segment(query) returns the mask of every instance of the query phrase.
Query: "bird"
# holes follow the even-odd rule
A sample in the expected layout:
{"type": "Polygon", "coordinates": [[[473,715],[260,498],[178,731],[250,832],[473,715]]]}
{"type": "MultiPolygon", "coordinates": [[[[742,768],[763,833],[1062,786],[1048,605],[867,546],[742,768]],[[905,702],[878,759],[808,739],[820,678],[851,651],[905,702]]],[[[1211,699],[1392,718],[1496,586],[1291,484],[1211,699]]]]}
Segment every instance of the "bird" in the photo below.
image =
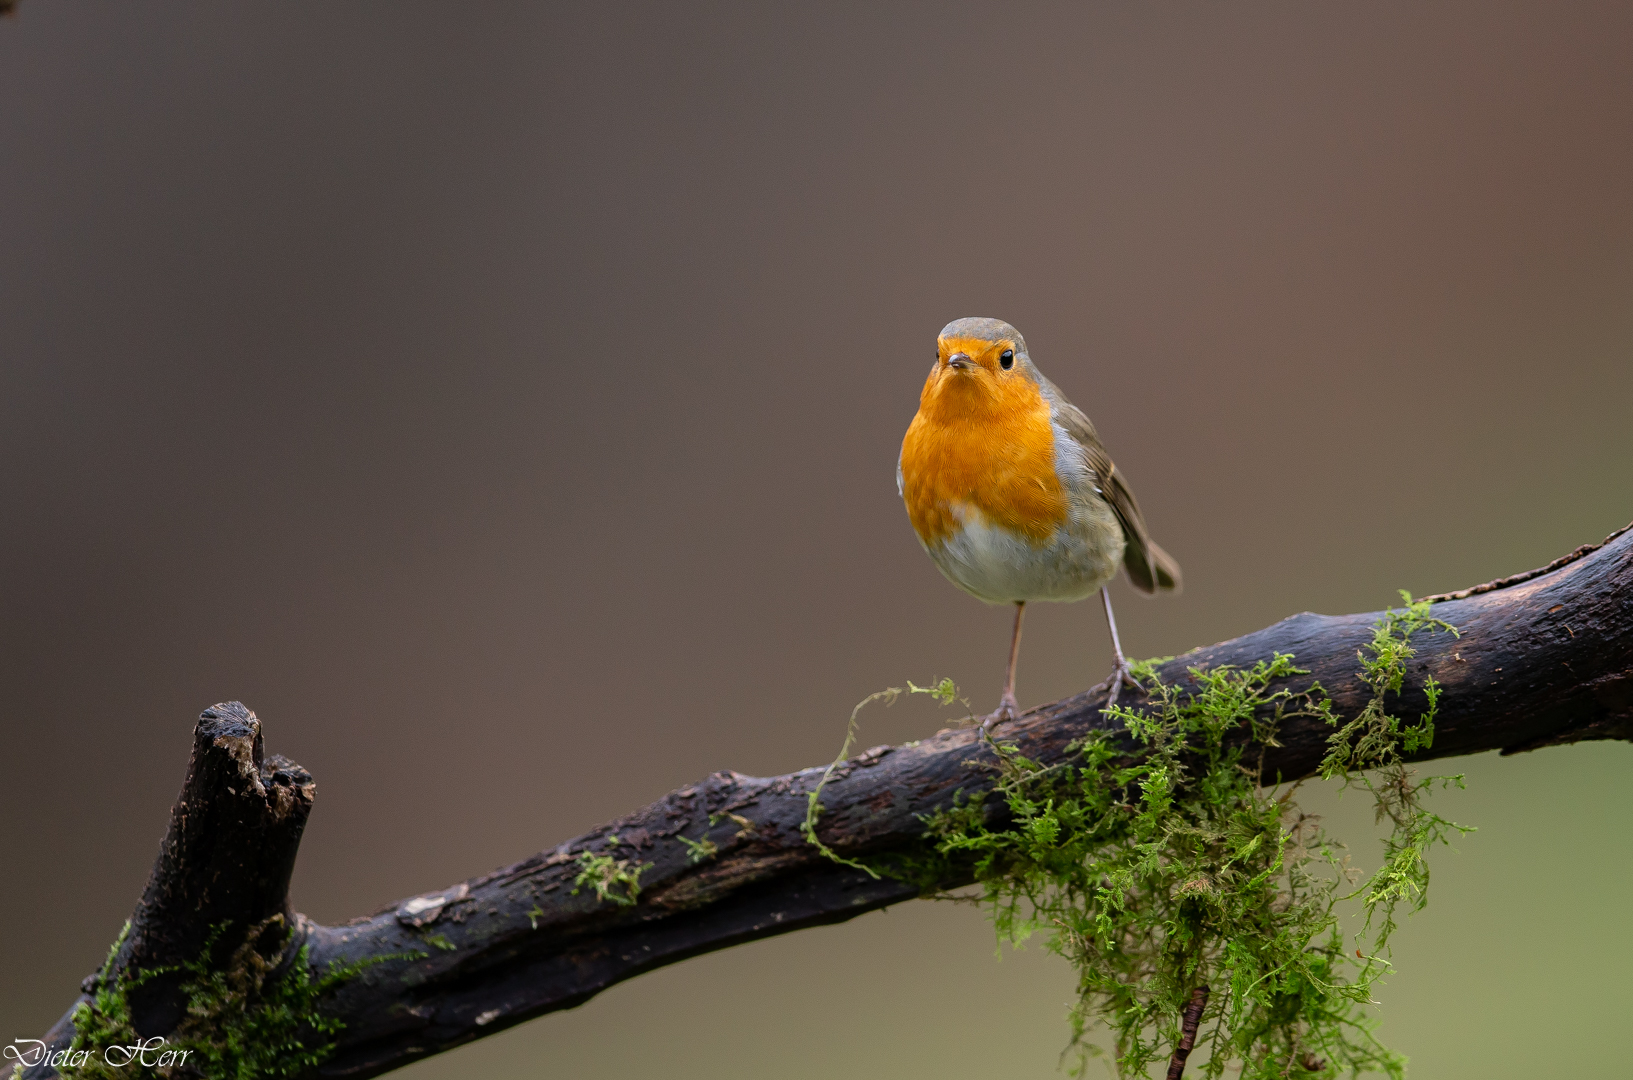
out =
{"type": "Polygon", "coordinates": [[[918,411],[907,429],[898,459],[897,486],[915,533],[931,560],[956,587],[990,604],[1014,604],[1015,614],[1005,681],[998,708],[981,722],[981,736],[1018,715],[1015,678],[1025,605],[1034,601],[1075,601],[1101,594],[1115,660],[1104,709],[1113,707],[1123,686],[1137,688],[1118,636],[1108,585],[1121,567],[1139,592],[1177,591],[1182,583],[1179,565],[1152,540],[1130,486],[1113,463],[1090,420],[1033,363],[1023,336],[1010,324],[993,318],[961,318],[948,323],[938,335],[935,363],[922,389],[918,411]]]}

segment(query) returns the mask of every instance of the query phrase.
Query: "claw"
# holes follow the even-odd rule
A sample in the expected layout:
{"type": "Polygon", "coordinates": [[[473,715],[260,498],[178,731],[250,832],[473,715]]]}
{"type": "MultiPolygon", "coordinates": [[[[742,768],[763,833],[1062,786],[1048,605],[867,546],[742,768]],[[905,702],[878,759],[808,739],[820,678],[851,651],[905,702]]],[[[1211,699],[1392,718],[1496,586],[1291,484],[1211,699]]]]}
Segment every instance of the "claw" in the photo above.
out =
{"type": "Polygon", "coordinates": [[[990,741],[992,728],[998,724],[1012,720],[1019,714],[1018,704],[1013,695],[1006,693],[1001,699],[997,709],[982,720],[979,729],[979,738],[990,741]]]}
{"type": "Polygon", "coordinates": [[[1107,699],[1102,711],[1107,711],[1117,704],[1121,689],[1125,686],[1137,690],[1141,689],[1140,684],[1132,674],[1131,668],[1124,657],[1119,656],[1112,674],[1096,688],[1108,687],[1107,699]]]}

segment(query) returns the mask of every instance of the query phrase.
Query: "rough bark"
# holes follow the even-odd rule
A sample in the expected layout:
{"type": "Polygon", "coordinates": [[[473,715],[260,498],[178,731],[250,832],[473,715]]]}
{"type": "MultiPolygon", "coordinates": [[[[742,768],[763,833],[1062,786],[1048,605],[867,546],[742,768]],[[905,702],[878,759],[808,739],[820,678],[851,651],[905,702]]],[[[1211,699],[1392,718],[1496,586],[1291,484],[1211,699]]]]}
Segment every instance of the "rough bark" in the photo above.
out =
{"type": "MultiPolygon", "coordinates": [[[[408,953],[377,964],[336,991],[325,1009],[345,1023],[336,1051],[315,1075],[358,1078],[374,1076],[551,1011],[575,1006],[616,982],[693,955],[808,926],[837,922],[918,895],[916,886],[833,863],[806,842],[799,828],[821,767],[769,779],[723,771],[546,852],[453,887],[416,896],[339,927],[320,926],[296,915],[288,954],[307,944],[314,967],[408,953]],[[586,852],[641,865],[637,900],[623,905],[574,885],[586,852]],[[712,842],[716,853],[695,863],[682,839],[712,842]]],[[[1583,740],[1633,738],[1633,534],[1625,530],[1539,570],[1439,598],[1434,614],[1458,626],[1462,636],[1422,631],[1397,710],[1413,716],[1427,705],[1419,689],[1430,674],[1444,686],[1434,745],[1420,759],[1498,750],[1508,753],[1583,740]]],[[[192,765],[161,856],[117,964],[140,969],[199,949],[209,926],[229,916],[241,927],[286,908],[284,890],[313,788],[304,771],[279,759],[261,763],[258,723],[239,705],[209,709],[200,721],[192,765]]],[[[911,846],[922,834],[921,817],[992,783],[991,755],[970,730],[954,730],[916,744],[876,747],[846,762],[823,793],[819,836],[842,855],[877,853],[911,846]]],[[[1283,651],[1320,680],[1342,717],[1354,716],[1371,697],[1358,675],[1357,653],[1382,615],[1374,612],[1343,616],[1297,615],[1255,633],[1186,654],[1161,667],[1163,681],[1185,683],[1190,666],[1247,665],[1283,651]]],[[[1061,761],[1070,742],[1102,724],[1102,691],[1090,691],[1031,711],[999,731],[1023,753],[1042,762],[1061,761]]],[[[1331,728],[1296,718],[1262,752],[1267,774],[1291,780],[1316,770],[1331,728]]],[[[159,988],[143,1009],[148,1030],[159,1031],[174,1005],[159,988]]],[[[55,1045],[66,1045],[72,1026],[66,1016],[51,1033],[55,1045]]]]}

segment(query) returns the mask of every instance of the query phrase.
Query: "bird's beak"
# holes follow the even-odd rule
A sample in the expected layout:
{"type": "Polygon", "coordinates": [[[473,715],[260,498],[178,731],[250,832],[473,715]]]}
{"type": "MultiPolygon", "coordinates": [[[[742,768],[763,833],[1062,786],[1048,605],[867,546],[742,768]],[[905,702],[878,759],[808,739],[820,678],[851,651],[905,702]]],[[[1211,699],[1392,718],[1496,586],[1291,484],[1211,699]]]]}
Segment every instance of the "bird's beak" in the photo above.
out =
{"type": "Polygon", "coordinates": [[[965,371],[973,370],[976,365],[968,355],[960,352],[952,354],[948,359],[948,365],[956,370],[965,371]]]}

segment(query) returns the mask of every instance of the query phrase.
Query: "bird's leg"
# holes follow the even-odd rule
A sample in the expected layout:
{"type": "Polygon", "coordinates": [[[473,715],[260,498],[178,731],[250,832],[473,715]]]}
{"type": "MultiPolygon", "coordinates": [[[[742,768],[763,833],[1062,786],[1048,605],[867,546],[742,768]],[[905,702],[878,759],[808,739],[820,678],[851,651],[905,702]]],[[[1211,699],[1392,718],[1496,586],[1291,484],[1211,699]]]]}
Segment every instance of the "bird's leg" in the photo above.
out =
{"type": "Polygon", "coordinates": [[[998,708],[983,720],[980,727],[980,735],[986,738],[995,724],[1013,719],[1018,715],[1019,711],[1014,691],[1015,678],[1025,601],[1017,601],[1015,619],[1006,675],[1005,683],[998,708]]]}
{"type": "Polygon", "coordinates": [[[1132,674],[1131,669],[1122,651],[1109,594],[1109,587],[1102,587],[1102,596],[1115,656],[1115,665],[1113,673],[1107,681],[1101,685],[1109,687],[1107,698],[1104,708],[1109,709],[1116,704],[1121,688],[1125,685],[1134,689],[1139,689],[1139,684],[1132,674]]]}

